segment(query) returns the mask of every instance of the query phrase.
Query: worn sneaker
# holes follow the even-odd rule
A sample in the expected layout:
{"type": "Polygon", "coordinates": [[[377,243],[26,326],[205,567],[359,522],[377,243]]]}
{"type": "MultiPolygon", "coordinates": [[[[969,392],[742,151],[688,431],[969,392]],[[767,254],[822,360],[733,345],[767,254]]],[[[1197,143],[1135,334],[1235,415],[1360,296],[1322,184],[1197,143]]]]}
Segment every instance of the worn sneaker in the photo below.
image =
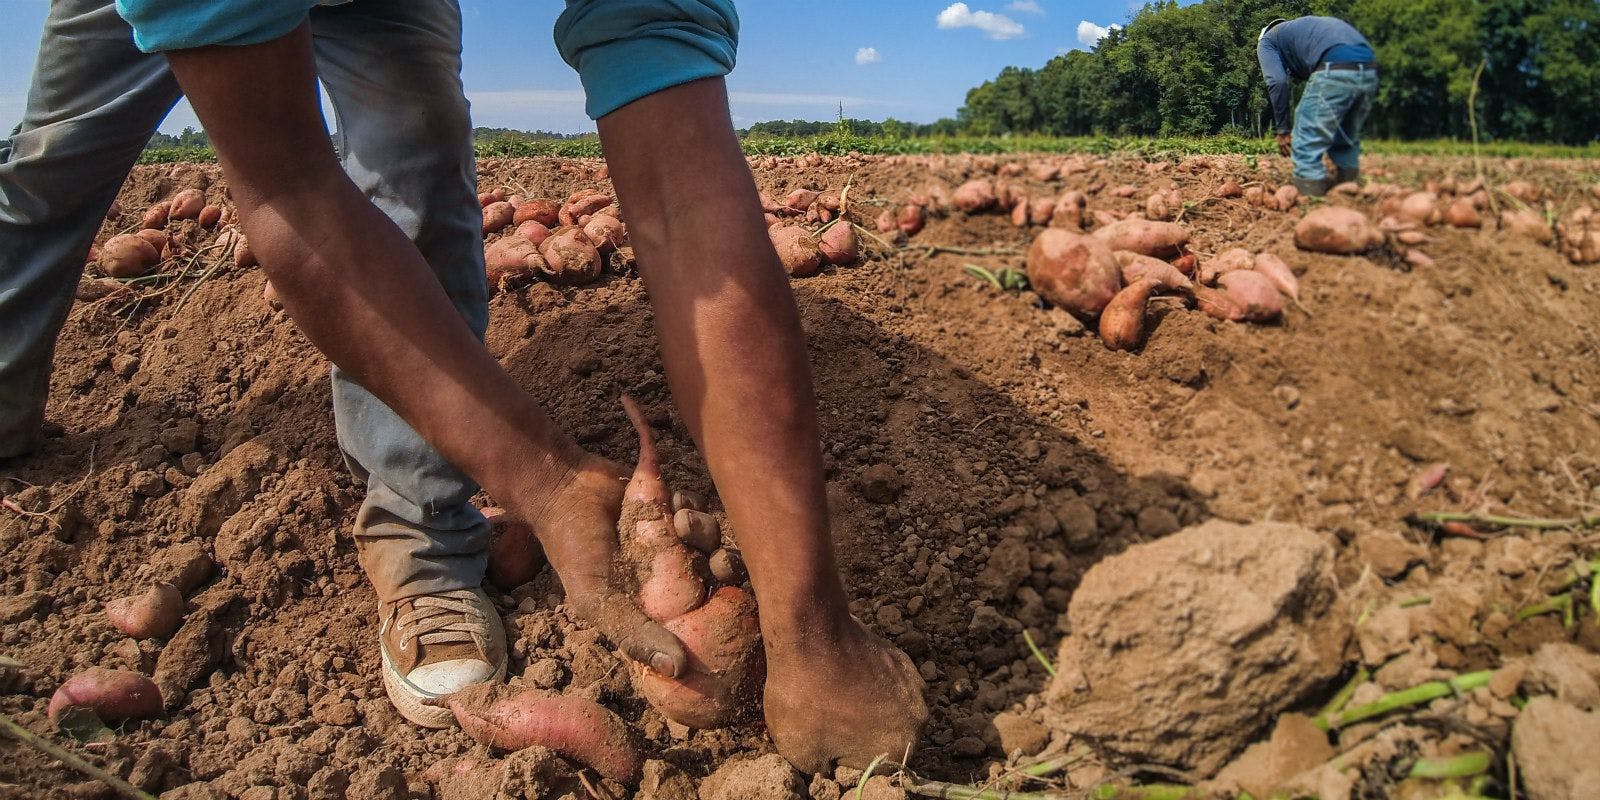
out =
{"type": "Polygon", "coordinates": [[[499,614],[481,588],[420,595],[385,604],[381,603],[379,637],[384,684],[389,699],[404,718],[424,728],[446,728],[455,723],[452,712],[431,702],[472,685],[502,680],[506,669],[507,653],[504,629],[499,614]]]}

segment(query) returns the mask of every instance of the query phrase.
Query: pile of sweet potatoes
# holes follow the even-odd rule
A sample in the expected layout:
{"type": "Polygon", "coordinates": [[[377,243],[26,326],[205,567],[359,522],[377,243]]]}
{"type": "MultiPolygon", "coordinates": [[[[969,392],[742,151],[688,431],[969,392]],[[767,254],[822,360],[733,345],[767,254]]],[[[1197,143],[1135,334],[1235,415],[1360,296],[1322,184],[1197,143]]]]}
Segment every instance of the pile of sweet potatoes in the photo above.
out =
{"type": "Polygon", "coordinates": [[[485,249],[486,278],[492,290],[538,277],[559,285],[579,285],[595,281],[604,271],[607,257],[628,246],[627,229],[611,195],[596,189],[580,189],[560,203],[541,198],[527,198],[498,189],[478,196],[483,212],[483,236],[490,238],[485,249]]]}

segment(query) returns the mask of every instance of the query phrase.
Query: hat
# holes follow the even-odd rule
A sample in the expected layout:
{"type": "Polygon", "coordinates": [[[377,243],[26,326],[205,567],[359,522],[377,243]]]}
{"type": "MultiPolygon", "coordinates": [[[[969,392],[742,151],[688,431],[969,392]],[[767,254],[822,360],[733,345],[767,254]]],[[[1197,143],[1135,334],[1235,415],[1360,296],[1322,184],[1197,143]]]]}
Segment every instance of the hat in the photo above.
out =
{"type": "Polygon", "coordinates": [[[1263,27],[1258,38],[1258,42],[1265,37],[1268,32],[1279,24],[1289,21],[1283,18],[1277,18],[1268,23],[1265,27],[1263,27]]]}

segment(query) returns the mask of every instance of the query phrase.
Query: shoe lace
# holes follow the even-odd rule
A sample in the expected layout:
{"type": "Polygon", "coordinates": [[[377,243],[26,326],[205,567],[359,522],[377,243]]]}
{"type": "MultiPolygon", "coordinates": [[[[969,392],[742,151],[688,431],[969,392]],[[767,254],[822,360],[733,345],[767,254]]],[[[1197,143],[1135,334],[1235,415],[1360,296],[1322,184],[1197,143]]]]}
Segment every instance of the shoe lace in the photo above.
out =
{"type": "Polygon", "coordinates": [[[418,596],[410,599],[411,610],[399,616],[395,626],[403,644],[422,645],[473,643],[483,652],[488,652],[488,622],[475,593],[470,590],[456,590],[418,596]]]}

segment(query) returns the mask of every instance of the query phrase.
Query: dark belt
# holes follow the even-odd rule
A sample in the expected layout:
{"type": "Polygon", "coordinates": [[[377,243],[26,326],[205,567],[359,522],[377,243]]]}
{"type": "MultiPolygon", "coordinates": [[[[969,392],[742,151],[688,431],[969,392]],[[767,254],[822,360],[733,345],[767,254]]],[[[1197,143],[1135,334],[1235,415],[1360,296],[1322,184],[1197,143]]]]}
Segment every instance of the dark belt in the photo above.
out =
{"type": "Polygon", "coordinates": [[[1347,62],[1327,63],[1325,62],[1317,66],[1315,71],[1363,71],[1378,72],[1378,67],[1375,63],[1367,62],[1347,62]]]}

